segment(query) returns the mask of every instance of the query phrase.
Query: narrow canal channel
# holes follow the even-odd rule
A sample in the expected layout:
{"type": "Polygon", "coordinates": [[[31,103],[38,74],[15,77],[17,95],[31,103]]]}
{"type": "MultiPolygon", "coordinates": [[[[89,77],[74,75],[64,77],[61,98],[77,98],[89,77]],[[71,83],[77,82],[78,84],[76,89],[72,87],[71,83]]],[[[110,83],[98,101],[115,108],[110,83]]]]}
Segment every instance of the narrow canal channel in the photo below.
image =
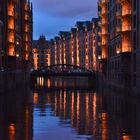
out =
{"type": "Polygon", "coordinates": [[[0,94],[0,140],[140,140],[140,103],[135,99],[129,98],[127,94],[123,94],[111,91],[106,88],[101,89],[91,88],[88,89],[88,84],[84,88],[82,78],[69,82],[70,79],[56,78],[56,80],[40,78],[38,78],[36,83],[32,84],[32,89],[24,87],[16,91],[8,91],[4,93],[0,94]]]}

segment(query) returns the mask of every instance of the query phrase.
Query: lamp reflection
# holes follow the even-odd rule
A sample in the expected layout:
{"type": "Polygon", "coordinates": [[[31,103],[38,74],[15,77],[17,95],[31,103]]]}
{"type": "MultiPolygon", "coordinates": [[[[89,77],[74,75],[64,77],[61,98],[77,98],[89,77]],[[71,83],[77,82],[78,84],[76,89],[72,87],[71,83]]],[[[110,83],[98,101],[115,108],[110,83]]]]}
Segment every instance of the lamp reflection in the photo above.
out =
{"type": "Polygon", "coordinates": [[[8,131],[9,129],[9,140],[15,140],[15,138],[16,128],[14,123],[10,123],[12,124],[9,124],[8,131]]]}

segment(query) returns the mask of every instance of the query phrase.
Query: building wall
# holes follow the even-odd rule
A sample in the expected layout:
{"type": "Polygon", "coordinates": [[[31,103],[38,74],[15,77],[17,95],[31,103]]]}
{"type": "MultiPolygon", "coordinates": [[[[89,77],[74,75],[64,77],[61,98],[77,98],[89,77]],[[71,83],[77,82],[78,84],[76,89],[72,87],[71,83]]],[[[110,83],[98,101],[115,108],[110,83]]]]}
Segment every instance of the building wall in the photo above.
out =
{"type": "Polygon", "coordinates": [[[33,60],[32,64],[33,62],[33,69],[39,69],[43,68],[47,66],[50,66],[51,62],[51,57],[50,53],[52,52],[50,48],[50,42],[45,39],[45,36],[40,36],[39,40],[34,40],[33,42],[33,46],[32,51],[33,57],[32,62],[33,60]]]}
{"type": "Polygon", "coordinates": [[[29,55],[31,51],[32,37],[33,28],[32,25],[33,24],[32,17],[32,4],[26,0],[16,0],[18,1],[12,0],[1,0],[0,3],[0,18],[3,22],[2,40],[3,40],[2,44],[3,48],[2,49],[3,53],[3,57],[2,62],[4,69],[13,70],[29,70],[29,59],[30,61],[29,55]]]}
{"type": "Polygon", "coordinates": [[[134,80],[134,84],[137,90],[140,91],[140,86],[139,88],[140,82],[140,62],[139,64],[140,56],[140,38],[139,40],[140,34],[140,26],[139,22],[140,18],[140,1],[138,0],[137,0],[133,2],[133,11],[134,17],[133,15],[133,20],[135,24],[134,24],[136,27],[136,29],[133,35],[133,42],[137,42],[132,45],[136,46],[136,54],[134,56],[134,63],[135,61],[134,66],[135,69],[133,70],[136,71],[133,76],[134,80]],[[136,59],[135,57],[136,55],[136,59]]]}
{"type": "Polygon", "coordinates": [[[132,37],[133,28],[132,15],[132,1],[130,0],[125,0],[121,1],[115,0],[114,1],[108,0],[99,0],[98,3],[99,8],[98,11],[100,21],[101,25],[101,35],[100,33],[101,38],[102,58],[102,72],[110,84],[124,86],[128,86],[128,87],[133,85],[133,69],[133,54],[132,37]]]}
{"type": "Polygon", "coordinates": [[[82,67],[88,69],[93,70],[97,70],[97,61],[99,64],[98,59],[98,51],[99,53],[97,46],[98,48],[98,20],[99,19],[95,18],[91,21],[81,22],[77,22],[75,28],[72,28],[70,32],[65,32],[61,31],[59,34],[59,37],[55,37],[55,38],[51,40],[51,48],[50,46],[51,52],[51,65],[58,64],[68,64],[82,67]]]}
{"type": "Polygon", "coordinates": [[[2,67],[2,29],[3,23],[4,22],[0,21],[0,67],[2,67]]]}
{"type": "Polygon", "coordinates": [[[72,28],[71,31],[71,48],[70,46],[71,50],[71,63],[72,65],[76,65],[77,63],[77,57],[76,44],[76,28],[72,28]]]}

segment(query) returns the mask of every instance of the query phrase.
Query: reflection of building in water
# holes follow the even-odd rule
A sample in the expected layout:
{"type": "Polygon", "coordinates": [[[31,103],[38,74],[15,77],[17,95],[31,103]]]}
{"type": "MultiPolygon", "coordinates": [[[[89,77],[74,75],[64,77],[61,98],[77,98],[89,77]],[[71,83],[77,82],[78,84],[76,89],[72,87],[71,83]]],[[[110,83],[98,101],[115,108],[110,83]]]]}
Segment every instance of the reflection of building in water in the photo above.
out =
{"type": "Polygon", "coordinates": [[[43,106],[44,108],[46,104],[50,104],[51,109],[54,111],[54,115],[60,118],[61,122],[65,124],[66,123],[67,124],[69,119],[70,120],[71,126],[76,129],[78,134],[80,135],[84,134],[97,136],[99,139],[104,140],[139,140],[140,138],[139,125],[140,127],[140,113],[135,113],[140,111],[139,110],[139,104],[133,104],[126,101],[125,98],[119,95],[113,94],[109,92],[110,93],[105,93],[99,94],[91,92],[91,93],[84,91],[76,91],[62,90],[58,90],[52,92],[50,91],[46,93],[44,92],[41,94],[36,95],[37,93],[36,91],[34,98],[39,100],[34,103],[38,102],[40,104],[44,104],[43,106]]]}
{"type": "MultiPolygon", "coordinates": [[[[70,119],[72,127],[77,129],[78,134],[83,134],[92,135],[94,131],[96,133],[98,132],[96,131],[102,128],[94,128],[96,127],[100,127],[99,123],[99,119],[101,119],[97,116],[100,114],[96,114],[97,110],[97,102],[98,102],[96,93],[91,93],[78,91],[74,91],[58,90],[58,91],[39,94],[35,91],[34,96],[35,104],[37,103],[45,107],[45,104],[50,104],[54,112],[54,115],[60,117],[61,121],[65,123],[65,119],[66,120],[70,119]]],[[[40,112],[42,110],[41,108],[40,112]]]]}
{"type": "MultiPolygon", "coordinates": [[[[35,87],[39,88],[44,87],[50,89],[71,89],[78,88],[76,89],[81,88],[79,89],[83,88],[83,89],[91,87],[91,83],[92,83],[89,79],[89,77],[81,77],[83,76],[79,77],[81,76],[77,77],[73,76],[69,77],[64,77],[60,76],[54,77],[53,76],[48,78],[42,77],[37,77],[34,84],[35,86],[35,87]]],[[[92,86],[93,89],[96,86],[92,86]]]]}
{"type": "Polygon", "coordinates": [[[108,132],[110,140],[114,139],[119,140],[139,140],[140,138],[140,112],[140,104],[135,100],[134,102],[132,98],[130,99],[132,100],[128,99],[127,95],[125,96],[123,96],[114,92],[107,91],[103,93],[102,97],[104,97],[103,102],[104,100],[104,104],[101,106],[107,106],[103,109],[105,110],[107,114],[109,128],[108,126],[108,132]]]}
{"type": "Polygon", "coordinates": [[[26,90],[15,93],[11,92],[6,94],[9,96],[1,95],[0,100],[0,139],[3,140],[32,140],[33,132],[33,128],[32,130],[33,124],[33,118],[32,113],[33,109],[30,100],[32,97],[28,90],[26,90]]]}

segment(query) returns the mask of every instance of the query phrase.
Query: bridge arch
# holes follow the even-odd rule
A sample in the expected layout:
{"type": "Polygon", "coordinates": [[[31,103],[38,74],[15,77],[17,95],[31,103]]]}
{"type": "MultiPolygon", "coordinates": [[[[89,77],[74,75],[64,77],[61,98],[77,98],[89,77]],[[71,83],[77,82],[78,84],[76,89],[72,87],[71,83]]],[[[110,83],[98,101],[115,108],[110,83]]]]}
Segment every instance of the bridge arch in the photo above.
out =
{"type": "Polygon", "coordinates": [[[90,74],[95,72],[90,70],[89,70],[85,68],[73,65],[67,64],[55,64],[57,65],[53,65],[47,66],[45,67],[40,69],[39,71],[43,72],[47,72],[60,73],[89,73],[90,74]]]}

